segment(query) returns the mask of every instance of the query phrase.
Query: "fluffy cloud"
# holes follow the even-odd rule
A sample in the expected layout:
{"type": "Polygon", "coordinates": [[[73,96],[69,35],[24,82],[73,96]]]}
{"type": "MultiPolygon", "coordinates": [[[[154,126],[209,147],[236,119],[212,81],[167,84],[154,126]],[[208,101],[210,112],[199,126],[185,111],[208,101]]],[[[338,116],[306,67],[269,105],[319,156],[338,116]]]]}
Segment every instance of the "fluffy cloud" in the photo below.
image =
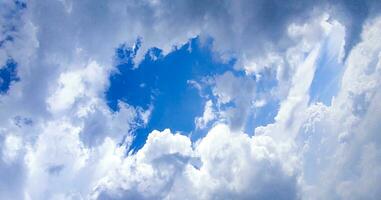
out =
{"type": "MultiPolygon", "coordinates": [[[[115,1],[111,2],[73,1],[10,1],[0,2],[0,67],[10,58],[18,62],[17,73],[20,81],[11,85],[8,92],[0,95],[0,199],[266,199],[377,199],[380,195],[381,166],[380,125],[381,76],[380,51],[381,19],[376,17],[380,3],[370,1],[356,11],[355,3],[317,4],[311,1],[296,4],[267,1],[224,1],[220,3],[200,1],[115,1]],[[239,76],[229,72],[213,77],[212,95],[217,99],[207,101],[204,114],[194,122],[202,129],[212,120],[218,121],[204,138],[192,143],[189,137],[167,130],[151,132],[143,148],[135,154],[126,151],[131,143],[133,128],[147,122],[149,112],[120,102],[118,112],[111,112],[104,98],[104,93],[112,67],[114,48],[123,43],[130,45],[140,36],[143,41],[142,53],[155,46],[169,53],[174,45],[178,45],[197,35],[214,38],[213,49],[217,59],[237,58],[236,68],[244,71],[239,76]],[[314,77],[323,43],[339,37],[332,54],[343,59],[345,68],[338,93],[329,106],[319,103],[310,103],[309,89],[314,77]],[[257,99],[258,73],[267,68],[275,69],[278,84],[269,96],[281,100],[280,108],[273,124],[256,128],[254,137],[242,132],[242,128],[257,99]],[[235,103],[236,109],[223,109],[221,104],[235,103]],[[341,41],[345,26],[345,43],[341,41]],[[269,12],[279,13],[272,16],[269,12]]],[[[137,62],[143,57],[137,54],[137,62]]]]}
{"type": "Polygon", "coordinates": [[[379,181],[380,172],[376,166],[380,166],[380,160],[376,158],[380,153],[380,145],[377,134],[380,129],[379,124],[374,122],[380,120],[379,106],[376,105],[380,97],[380,50],[379,39],[380,30],[380,17],[368,22],[364,27],[364,31],[361,36],[362,41],[352,50],[346,63],[347,68],[343,76],[341,89],[338,95],[334,100],[332,106],[328,107],[321,105],[309,107],[311,119],[306,124],[305,129],[301,131],[302,138],[306,139],[303,147],[305,151],[303,155],[306,180],[312,188],[308,188],[314,191],[317,198],[327,198],[368,199],[376,199],[379,194],[379,181]],[[320,169],[316,171],[311,167],[312,163],[316,163],[315,167],[320,169]]]}
{"type": "Polygon", "coordinates": [[[246,134],[233,131],[225,125],[217,125],[209,131],[207,135],[192,146],[186,137],[175,134],[170,134],[168,130],[151,134],[145,146],[135,155],[127,157],[124,162],[128,164],[110,175],[94,190],[100,199],[122,199],[128,197],[148,199],[153,198],[169,199],[182,198],[211,199],[217,198],[236,199],[271,199],[275,198],[296,199],[377,199],[379,193],[380,159],[379,161],[380,147],[378,138],[380,110],[377,104],[380,99],[380,66],[379,45],[380,19],[373,19],[365,26],[361,42],[355,47],[348,57],[340,91],[330,107],[321,103],[308,104],[308,89],[312,80],[315,62],[319,54],[319,47],[315,48],[301,65],[294,76],[289,95],[282,104],[275,123],[267,126],[258,128],[255,136],[250,137],[246,134]],[[128,177],[145,177],[140,179],[129,180],[128,177]],[[309,74],[309,78],[303,79],[299,76],[309,74]],[[152,195],[152,188],[159,189],[152,195]]]}
{"type": "Polygon", "coordinates": [[[259,199],[263,198],[294,199],[298,196],[296,175],[294,169],[293,157],[289,157],[286,161],[283,156],[288,154],[290,147],[286,144],[277,144],[268,136],[256,136],[250,137],[243,133],[231,131],[226,125],[220,124],[211,129],[207,135],[192,148],[189,138],[176,134],[172,134],[168,129],[161,132],[155,131],[150,134],[146,144],[137,154],[127,157],[117,169],[111,172],[109,176],[102,180],[95,190],[95,196],[101,199],[123,199],[127,198],[142,199],[176,199],[180,198],[191,199],[227,199],[259,199]]]}

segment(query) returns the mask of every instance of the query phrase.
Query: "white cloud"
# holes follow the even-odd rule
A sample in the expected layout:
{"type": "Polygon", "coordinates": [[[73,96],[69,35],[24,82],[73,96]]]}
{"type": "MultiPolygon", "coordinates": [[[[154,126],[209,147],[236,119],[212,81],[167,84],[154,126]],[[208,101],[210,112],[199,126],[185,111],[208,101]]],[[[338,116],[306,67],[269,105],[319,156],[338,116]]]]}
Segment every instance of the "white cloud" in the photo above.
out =
{"type": "Polygon", "coordinates": [[[210,122],[216,118],[215,111],[213,109],[213,102],[210,100],[208,100],[205,105],[204,108],[204,112],[202,116],[195,119],[196,128],[201,129],[205,128],[209,122],[210,122]]]}
{"type": "Polygon", "coordinates": [[[122,162],[114,171],[110,171],[108,176],[102,179],[92,195],[95,199],[99,194],[102,199],[107,196],[115,198],[132,198],[136,199],[147,198],[163,198],[173,185],[176,177],[182,173],[183,169],[192,153],[191,143],[188,137],[177,134],[174,135],[167,129],[162,132],[154,131],[149,135],[145,146],[135,155],[122,158],[122,162]]]}
{"type": "Polygon", "coordinates": [[[2,157],[4,160],[4,162],[9,163],[15,161],[15,160],[20,153],[20,152],[22,148],[22,140],[20,137],[10,134],[5,138],[2,154],[3,153],[2,157]]]}
{"type": "Polygon", "coordinates": [[[82,104],[92,103],[85,101],[90,101],[101,96],[100,94],[104,91],[107,81],[107,77],[108,73],[104,69],[104,68],[94,61],[90,61],[85,67],[73,67],[74,69],[67,72],[62,72],[58,78],[58,82],[53,94],[47,98],[47,103],[49,108],[52,113],[61,112],[69,108],[73,108],[78,101],[82,108],[79,109],[79,115],[87,113],[85,111],[86,106],[82,104]]]}
{"type": "Polygon", "coordinates": [[[221,75],[215,76],[213,82],[213,94],[217,99],[217,109],[220,120],[226,120],[232,128],[241,130],[247,122],[247,118],[252,110],[252,102],[256,97],[256,80],[252,77],[243,76],[239,77],[228,71],[221,75]],[[235,104],[231,107],[223,108],[223,106],[229,103],[235,104]]]}
{"type": "MultiPolygon", "coordinates": [[[[378,138],[380,111],[378,104],[380,97],[380,61],[378,41],[380,19],[370,23],[364,30],[363,40],[349,55],[340,92],[331,107],[320,103],[309,105],[302,99],[308,98],[308,90],[313,76],[314,66],[320,48],[315,48],[297,70],[289,95],[296,98],[286,98],[286,102],[296,100],[304,106],[297,107],[298,112],[303,114],[294,115],[292,121],[297,123],[288,128],[280,117],[274,124],[264,128],[255,136],[250,137],[243,133],[231,131],[226,125],[217,125],[202,139],[191,148],[187,138],[182,136],[177,140],[167,131],[153,133],[141,151],[127,158],[129,164],[121,169],[125,175],[118,173],[117,177],[125,177],[121,183],[116,177],[107,179],[113,183],[99,186],[103,198],[124,198],[122,197],[172,199],[182,197],[186,198],[207,199],[220,198],[243,199],[283,198],[290,199],[299,198],[308,199],[377,199],[379,192],[380,162],[378,158],[381,151],[378,138]],[[186,150],[179,149],[171,151],[164,150],[185,143],[186,150]],[[191,157],[198,157],[201,163],[195,166],[191,161],[191,157]],[[147,157],[151,158],[151,153],[153,158],[165,162],[158,166],[154,159],[142,160],[147,157]],[[132,184],[127,177],[146,177],[141,179],[134,178],[132,184]],[[161,175],[163,182],[155,181],[161,175]],[[151,187],[157,189],[152,195],[151,187]],[[172,139],[169,145],[167,137],[172,139]],[[178,158],[189,158],[179,161],[178,158]],[[173,173],[167,173],[168,168],[173,173]],[[289,196],[275,196],[280,194],[289,196]],[[139,172],[133,173],[138,168],[139,172]]],[[[285,114],[286,119],[292,114],[285,114]]],[[[282,107],[290,107],[285,103],[282,107]]]]}
{"type": "Polygon", "coordinates": [[[83,147],[78,138],[78,135],[80,131],[80,127],[74,127],[70,124],[64,121],[60,122],[51,122],[44,127],[44,132],[40,134],[36,142],[26,154],[26,164],[28,168],[28,178],[26,192],[33,199],[48,199],[53,198],[57,195],[70,195],[77,186],[75,184],[77,178],[76,173],[82,169],[85,165],[89,155],[89,152],[83,147]],[[66,184],[71,182],[73,184],[66,184]]]}
{"type": "MultiPolygon", "coordinates": [[[[353,49],[348,58],[340,92],[330,107],[320,103],[309,105],[303,99],[308,97],[309,86],[313,75],[314,63],[319,52],[319,47],[312,51],[293,78],[293,84],[289,95],[300,97],[297,102],[304,104],[293,110],[303,114],[294,115],[292,129],[284,125],[284,120],[277,120],[274,124],[259,128],[257,135],[250,137],[244,133],[233,131],[226,125],[217,125],[203,138],[191,148],[187,137],[172,135],[168,131],[151,133],[149,140],[140,152],[125,159],[128,164],[121,169],[125,173],[117,173],[116,177],[125,177],[120,181],[114,177],[105,179],[107,184],[101,183],[96,190],[101,198],[160,198],[164,199],[185,198],[207,199],[220,198],[243,199],[283,198],[290,199],[375,199],[379,196],[380,164],[379,155],[381,151],[378,133],[379,129],[380,111],[378,104],[380,97],[380,55],[379,36],[381,19],[376,19],[365,27],[361,42],[353,49]],[[143,179],[135,178],[131,183],[127,177],[144,177],[143,179]],[[199,158],[199,162],[191,162],[194,157],[199,158]],[[184,143],[185,150],[176,146],[184,143]],[[155,159],[141,159],[146,157],[155,159]],[[161,162],[152,162],[156,159],[161,162]]],[[[287,97],[286,102],[293,100],[287,97]]]]}
{"type": "MultiPolygon", "coordinates": [[[[12,86],[8,95],[0,95],[0,199],[69,199],[108,198],[225,199],[298,199],[376,199],[380,196],[381,174],[379,169],[381,150],[379,133],[380,127],[380,80],[381,22],[380,18],[369,19],[364,27],[361,42],[350,51],[346,52],[353,42],[344,47],[341,40],[334,44],[336,51],[329,54],[348,54],[340,90],[330,106],[317,103],[308,105],[308,93],[314,74],[316,60],[319,55],[319,46],[324,40],[341,39],[343,31],[339,21],[345,25],[357,23],[340,18],[332,21],[337,10],[325,10],[329,15],[322,14],[324,6],[315,6],[308,2],[290,9],[287,3],[279,4],[255,1],[229,1],[219,4],[212,2],[120,1],[104,2],[66,1],[29,1],[26,10],[18,11],[11,19],[5,16],[16,7],[13,1],[1,1],[1,39],[11,34],[13,41],[4,42],[0,48],[0,64],[10,57],[17,61],[20,81],[12,86]],[[238,57],[237,68],[244,69],[247,76],[238,77],[229,72],[215,77],[213,93],[217,98],[217,105],[233,102],[238,108],[214,113],[211,100],[206,104],[203,116],[195,121],[202,127],[211,120],[225,118],[230,126],[219,124],[211,129],[205,137],[193,144],[188,137],[165,130],[151,133],[144,147],[133,156],[124,151],[132,140],[129,133],[140,119],[147,123],[150,111],[132,107],[121,102],[117,113],[110,112],[102,95],[108,84],[107,78],[112,68],[112,58],[115,47],[124,42],[131,44],[141,35],[144,45],[141,53],[153,46],[163,48],[165,52],[199,34],[213,37],[215,53],[223,58],[238,57]],[[249,136],[240,130],[256,99],[256,84],[251,75],[267,67],[275,68],[279,85],[273,95],[279,95],[282,104],[275,123],[256,129],[256,136],[249,136]],[[269,20],[266,8],[281,14],[269,20]],[[14,32],[4,27],[16,27],[14,32]],[[339,29],[340,35],[331,35],[339,29]],[[270,27],[268,22],[277,22],[270,27]]],[[[352,26],[346,26],[346,33],[356,34],[352,26]]]]}
{"type": "Polygon", "coordinates": [[[289,147],[284,144],[277,145],[269,136],[256,136],[250,137],[240,132],[233,132],[225,125],[220,124],[211,129],[205,138],[192,148],[189,138],[177,134],[173,134],[166,130],[162,132],[155,131],[150,134],[146,144],[137,154],[125,158],[121,166],[100,182],[93,194],[101,199],[122,199],[126,198],[143,199],[176,199],[180,198],[195,199],[230,198],[234,199],[279,198],[291,199],[297,197],[297,183],[294,168],[293,158],[289,156],[288,160],[282,160],[284,154],[288,154],[289,147]],[[197,158],[201,161],[201,166],[197,166],[197,158]]]}
{"type": "Polygon", "coordinates": [[[309,168],[310,163],[317,163],[316,168],[321,169],[313,172],[314,176],[309,175],[311,180],[307,182],[311,187],[312,192],[306,194],[316,194],[315,198],[324,198],[333,197],[345,199],[377,199],[379,195],[380,176],[380,172],[376,166],[380,166],[381,162],[376,157],[380,155],[380,145],[377,134],[380,130],[379,123],[374,122],[380,120],[380,110],[378,104],[380,96],[380,55],[381,47],[379,42],[380,26],[381,19],[377,18],[368,22],[364,29],[362,36],[362,42],[355,46],[349,55],[346,64],[347,67],[343,76],[341,89],[332,106],[324,109],[326,111],[315,113],[319,120],[308,122],[309,127],[313,126],[314,130],[305,133],[308,137],[306,143],[309,147],[304,156],[305,162],[304,166],[306,170],[314,170],[309,168]]]}

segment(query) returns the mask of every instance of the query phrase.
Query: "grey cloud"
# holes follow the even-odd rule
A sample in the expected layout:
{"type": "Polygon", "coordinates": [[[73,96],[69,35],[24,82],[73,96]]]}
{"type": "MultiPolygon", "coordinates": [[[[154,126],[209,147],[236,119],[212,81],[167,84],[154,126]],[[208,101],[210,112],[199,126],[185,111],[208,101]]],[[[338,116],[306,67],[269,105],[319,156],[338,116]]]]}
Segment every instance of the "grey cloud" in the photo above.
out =
{"type": "Polygon", "coordinates": [[[361,37],[361,33],[363,29],[364,23],[368,18],[372,18],[377,16],[380,12],[381,5],[380,1],[374,0],[361,1],[357,0],[342,0],[338,1],[332,1],[332,5],[331,7],[333,11],[332,15],[345,25],[346,29],[346,36],[344,50],[344,61],[352,48],[360,41],[361,37]]]}
{"type": "Polygon", "coordinates": [[[66,52],[64,56],[69,56],[73,48],[81,48],[95,59],[106,61],[111,57],[113,49],[123,42],[133,43],[139,36],[144,40],[142,54],[149,48],[156,46],[163,49],[167,52],[171,50],[172,46],[184,43],[187,39],[198,35],[211,37],[215,40],[214,47],[217,52],[224,56],[230,57],[234,55],[244,64],[244,59],[259,60],[270,52],[283,53],[288,47],[296,42],[288,36],[288,26],[292,23],[303,23],[323,12],[327,12],[346,24],[347,32],[346,53],[358,41],[363,23],[371,13],[377,13],[376,7],[377,3],[370,1],[363,2],[351,1],[343,1],[332,3],[328,1],[265,1],[261,0],[255,1],[163,1],[135,1],[125,2],[121,1],[92,3],[92,1],[64,1],[32,2],[30,8],[33,12],[33,18],[40,28],[41,46],[48,50],[66,52]],[[99,44],[99,35],[102,35],[102,44],[99,44]]]}
{"type": "MultiPolygon", "coordinates": [[[[11,163],[4,162],[4,138],[14,131],[24,133],[18,135],[24,138],[32,150],[41,149],[36,158],[36,166],[51,166],[39,163],[47,160],[45,146],[51,147],[51,141],[42,140],[55,132],[59,122],[66,121],[63,125],[71,127],[73,133],[69,136],[66,128],[53,137],[59,143],[65,137],[74,144],[59,154],[65,155],[72,150],[65,162],[71,171],[65,171],[65,176],[59,176],[61,183],[70,180],[82,180],[82,186],[63,184],[67,190],[82,190],[77,193],[86,193],[91,184],[106,176],[104,171],[97,173],[107,162],[96,151],[104,152],[108,149],[98,149],[110,135],[116,140],[129,129],[130,116],[122,116],[114,123],[109,121],[117,120],[106,110],[92,110],[83,118],[73,116],[79,108],[96,106],[104,108],[103,102],[85,106],[91,100],[99,100],[100,94],[78,100],[65,112],[56,115],[49,111],[46,100],[56,90],[55,86],[61,74],[82,69],[89,60],[94,60],[105,67],[104,76],[112,70],[112,58],[115,47],[124,42],[131,44],[140,36],[143,40],[143,52],[154,45],[169,52],[174,45],[178,45],[197,35],[214,38],[214,49],[218,56],[230,58],[235,57],[241,61],[245,59],[261,59],[271,52],[282,53],[296,42],[286,34],[289,23],[305,24],[310,19],[326,11],[346,26],[346,56],[351,59],[350,51],[358,45],[365,22],[379,14],[380,1],[341,1],[336,3],[309,1],[137,1],[49,1],[28,1],[27,8],[11,19],[4,17],[4,13],[17,6],[13,1],[2,1],[1,11],[1,29],[0,62],[10,56],[19,63],[18,74],[21,81],[12,86],[8,95],[0,97],[1,152],[0,169],[0,189],[0,198],[22,199],[26,187],[31,194],[42,193],[35,180],[25,180],[27,172],[23,152],[11,163]],[[17,116],[34,121],[30,126],[13,127],[8,120],[17,116]],[[73,162],[83,162],[85,166],[82,171],[76,171],[73,162]],[[50,121],[56,121],[47,133],[42,134],[50,121]],[[36,137],[43,141],[41,146],[35,146],[36,137]],[[10,31],[4,26],[14,26],[16,31],[10,31]],[[104,126],[92,126],[107,120],[104,126]],[[72,179],[66,179],[66,174],[76,176],[72,179]],[[13,39],[4,40],[10,33],[13,39]],[[91,159],[87,160],[85,156],[89,152],[91,159]],[[88,163],[96,165],[94,170],[88,163]],[[86,173],[95,173],[93,177],[86,173]]],[[[236,144],[227,136],[225,144],[212,149],[206,149],[200,157],[204,159],[196,169],[191,166],[184,157],[171,153],[145,163],[159,172],[169,172],[166,181],[150,194],[154,198],[166,195],[201,196],[205,198],[222,197],[249,199],[256,198],[299,198],[298,174],[286,173],[283,168],[291,154],[274,154],[275,148],[264,145],[254,149],[246,148],[240,139],[236,144]],[[197,172],[208,169],[208,160],[212,170],[205,172],[199,188],[191,184],[183,171],[197,172]],[[239,153],[252,155],[255,159],[242,161],[239,153]],[[243,189],[234,187],[242,181],[246,181],[243,189]],[[183,183],[188,190],[181,190],[183,183]],[[254,156],[265,155],[262,159],[254,156]],[[230,157],[220,157],[225,154],[230,157]]],[[[381,88],[369,88],[370,98],[360,91],[352,91],[353,98],[340,97],[342,104],[334,109],[345,112],[341,116],[345,125],[357,117],[364,118],[358,122],[361,126],[337,127],[330,124],[338,120],[335,115],[329,122],[323,120],[315,127],[323,131],[310,133],[311,147],[318,147],[306,159],[316,158],[316,163],[325,162],[314,172],[323,178],[310,177],[311,185],[317,189],[305,194],[312,196],[314,192],[325,197],[372,198],[378,198],[380,174],[378,169],[380,153],[379,136],[379,94],[373,94],[381,88]],[[339,154],[341,159],[326,160],[325,156],[339,154]],[[331,127],[337,134],[327,132],[331,127]],[[333,135],[328,142],[324,136],[333,135]]],[[[233,77],[228,77],[230,81],[219,93],[228,93],[238,105],[239,111],[230,113],[234,116],[232,122],[238,127],[242,125],[250,102],[241,93],[254,93],[254,81],[243,81],[244,91],[233,90],[242,84],[233,77]],[[232,83],[234,88],[229,88],[232,83]]],[[[103,191],[99,197],[105,199],[132,198],[147,198],[135,186],[116,190],[117,196],[110,191],[103,191]]],[[[146,155],[152,156],[168,144],[158,145],[146,155]]],[[[46,176],[46,180],[40,180],[38,174],[31,174],[44,185],[48,185],[51,177],[46,176]]],[[[62,189],[60,185],[48,191],[49,195],[62,189]]],[[[93,85],[99,93],[107,84],[107,80],[103,86],[93,85]]],[[[371,81],[378,84],[381,76],[374,76],[371,81]]],[[[355,79],[349,84],[355,84],[362,80],[355,79]]],[[[209,146],[216,145],[217,136],[209,146]]],[[[368,70],[373,75],[380,70],[368,70]]],[[[137,175],[135,183],[143,180],[137,175]]],[[[292,75],[293,70],[283,69],[292,75]]],[[[238,62],[238,68],[242,67],[243,62],[238,62]]],[[[53,167],[53,174],[60,170],[53,167]]],[[[110,177],[117,182],[118,177],[110,177]]],[[[375,39],[372,44],[380,43],[375,39]]],[[[109,142],[107,147],[115,143],[109,142]]]]}
{"type": "Polygon", "coordinates": [[[246,123],[251,123],[247,121],[249,113],[253,112],[253,107],[252,103],[256,97],[256,81],[254,77],[246,76],[236,76],[231,72],[225,72],[224,74],[214,77],[213,82],[213,93],[217,100],[216,102],[218,109],[219,118],[227,120],[229,124],[233,129],[242,130],[246,123]],[[225,106],[229,104],[233,104],[233,106],[225,106]]]}
{"type": "MultiPolygon", "coordinates": [[[[47,115],[43,99],[49,94],[49,83],[53,82],[61,71],[68,68],[72,61],[79,59],[75,50],[82,51],[81,60],[91,58],[110,67],[114,48],[124,42],[131,44],[139,37],[143,37],[143,53],[149,48],[155,46],[170,51],[172,46],[184,43],[191,37],[198,35],[209,36],[215,40],[214,45],[215,50],[224,57],[238,57],[238,66],[243,64],[242,60],[249,59],[259,60],[270,52],[284,52],[288,47],[296,42],[290,39],[287,34],[287,28],[290,23],[302,23],[322,12],[326,11],[327,2],[303,1],[299,2],[289,1],[219,1],[133,1],[129,2],[119,1],[108,2],[78,1],[30,1],[21,17],[16,18],[16,27],[26,27],[18,32],[18,36],[13,43],[24,42],[17,48],[36,53],[24,55],[16,54],[9,50],[6,52],[14,54],[16,62],[20,62],[20,77],[23,81],[21,89],[27,97],[28,101],[13,99],[25,112],[42,114],[47,115]],[[24,37],[34,37],[38,44],[33,46],[26,43],[24,37]],[[28,23],[32,23],[36,30],[30,30],[28,23]]],[[[376,3],[339,2],[331,5],[338,9],[332,9],[332,15],[344,21],[347,26],[350,39],[346,42],[348,47],[356,43],[363,23],[369,12],[377,14],[376,3]],[[351,15],[355,13],[360,16],[351,15]]]]}

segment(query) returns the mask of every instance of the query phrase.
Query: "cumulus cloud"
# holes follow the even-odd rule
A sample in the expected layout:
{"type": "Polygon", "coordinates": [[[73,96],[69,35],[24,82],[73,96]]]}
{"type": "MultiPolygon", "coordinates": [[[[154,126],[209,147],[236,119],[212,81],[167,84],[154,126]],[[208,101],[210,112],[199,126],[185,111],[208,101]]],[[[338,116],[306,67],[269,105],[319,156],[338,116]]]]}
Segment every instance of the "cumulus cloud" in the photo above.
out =
{"type": "Polygon", "coordinates": [[[10,58],[16,62],[19,81],[12,83],[6,93],[0,95],[0,199],[261,199],[376,199],[380,196],[381,164],[380,128],[381,40],[381,20],[378,16],[379,3],[373,0],[362,3],[341,1],[337,3],[306,1],[298,3],[270,1],[149,1],[114,1],[110,2],[76,1],[18,1],[5,0],[0,3],[0,66],[4,66],[10,58]],[[197,127],[205,129],[212,124],[205,137],[193,142],[188,136],[167,129],[150,133],[144,147],[135,153],[127,152],[133,138],[131,134],[135,127],[144,125],[149,119],[149,111],[120,102],[116,113],[110,110],[104,97],[104,91],[109,86],[108,78],[113,69],[113,56],[115,48],[121,44],[131,45],[140,37],[143,42],[135,61],[139,62],[150,47],[162,48],[165,53],[199,35],[201,40],[212,37],[215,59],[228,60],[236,58],[235,70],[210,77],[212,87],[211,98],[206,102],[204,114],[195,120],[197,127]],[[342,58],[344,69],[339,89],[330,106],[309,101],[309,92],[325,42],[341,37],[331,54],[342,58]],[[243,133],[242,128],[263,97],[277,98],[281,103],[273,123],[252,130],[254,135],[243,133]],[[268,96],[258,93],[261,72],[268,68],[274,70],[277,83],[268,96]],[[340,35],[331,34],[340,28],[340,35]]]}
{"type": "Polygon", "coordinates": [[[379,118],[379,109],[376,102],[379,101],[380,81],[380,46],[378,42],[381,29],[379,28],[380,18],[369,21],[364,27],[364,31],[361,36],[362,41],[352,50],[348,57],[346,64],[346,70],[343,76],[341,90],[335,99],[331,107],[319,106],[315,106],[310,108],[314,120],[309,121],[302,135],[307,136],[305,147],[304,164],[306,171],[313,170],[308,166],[310,162],[318,164],[315,166],[320,169],[316,172],[306,174],[310,183],[319,183],[316,185],[312,184],[311,190],[315,190],[317,197],[327,198],[332,196],[336,198],[363,199],[377,199],[379,189],[378,184],[379,171],[376,166],[380,165],[379,159],[372,157],[379,154],[380,150],[380,145],[376,138],[380,127],[375,123],[379,118]]]}
{"type": "Polygon", "coordinates": [[[250,137],[241,132],[233,132],[225,125],[220,124],[211,129],[207,135],[192,148],[190,138],[176,134],[172,134],[168,129],[161,132],[155,131],[150,134],[145,145],[137,154],[127,157],[116,171],[112,171],[109,176],[105,177],[95,189],[94,195],[100,199],[123,199],[127,198],[142,199],[176,199],[180,198],[191,199],[261,199],[265,198],[294,199],[298,197],[296,174],[293,167],[293,158],[289,157],[286,161],[283,156],[288,154],[289,147],[285,144],[277,144],[268,136],[256,136],[250,137]]]}
{"type": "Polygon", "coordinates": [[[306,100],[313,73],[304,70],[312,69],[319,52],[319,45],[312,51],[293,78],[293,84],[288,97],[281,106],[276,122],[265,127],[258,128],[255,136],[250,137],[246,134],[233,131],[226,125],[217,125],[209,131],[207,135],[192,146],[186,137],[175,134],[170,134],[168,130],[151,134],[145,146],[135,155],[125,158],[131,163],[124,167],[113,177],[108,176],[95,190],[100,199],[121,199],[125,197],[173,199],[180,197],[202,199],[224,198],[231,199],[265,199],[270,198],[301,199],[377,199],[380,172],[377,166],[381,165],[378,157],[380,150],[377,134],[379,130],[379,106],[380,68],[379,53],[378,41],[380,19],[373,19],[365,26],[361,42],[355,47],[348,57],[340,91],[330,107],[320,103],[308,105],[306,100]],[[143,158],[150,157],[147,152],[152,152],[155,158],[165,163],[159,167],[153,167],[158,163],[143,158]],[[133,184],[126,178],[136,176],[134,172],[145,178],[134,180],[133,184]],[[186,148],[170,151],[161,148],[175,149],[176,143],[186,148]],[[298,74],[305,74],[312,73],[302,80],[298,74]],[[153,196],[151,188],[161,188],[153,196]],[[168,144],[166,137],[172,138],[173,144],[168,144]],[[289,116],[295,124],[288,125],[289,116]],[[165,182],[155,182],[158,176],[165,182]],[[168,161],[168,157],[175,157],[175,161],[168,161]],[[200,162],[192,162],[192,158],[198,158],[200,162]],[[115,177],[126,177],[120,182],[115,177]],[[142,170],[147,167],[146,175],[142,170]],[[170,174],[165,170],[172,169],[170,174]],[[151,150],[156,147],[159,151],[151,150]]]}

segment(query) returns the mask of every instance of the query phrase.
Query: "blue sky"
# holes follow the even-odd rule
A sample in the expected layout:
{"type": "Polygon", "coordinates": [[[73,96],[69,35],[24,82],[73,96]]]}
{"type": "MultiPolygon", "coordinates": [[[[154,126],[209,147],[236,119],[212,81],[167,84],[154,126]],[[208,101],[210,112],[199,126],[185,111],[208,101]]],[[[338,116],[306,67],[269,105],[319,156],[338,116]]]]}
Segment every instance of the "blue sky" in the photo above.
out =
{"type": "Polygon", "coordinates": [[[18,81],[19,79],[17,76],[17,63],[15,63],[15,61],[11,59],[8,59],[5,64],[0,70],[0,93],[5,93],[9,90],[10,86],[13,82],[18,81]]]}
{"type": "Polygon", "coordinates": [[[329,199],[378,199],[381,194],[381,144],[380,140],[381,100],[381,3],[377,1],[294,1],[228,0],[220,1],[116,0],[112,1],[72,0],[1,0],[0,5],[0,199],[30,200],[61,199],[65,200],[80,199],[102,200],[133,199],[329,199]]]}
{"type": "Polygon", "coordinates": [[[192,81],[200,82],[204,79],[223,72],[232,68],[232,64],[221,64],[213,60],[212,55],[207,44],[201,45],[199,40],[196,38],[191,40],[185,45],[178,47],[173,51],[167,55],[163,56],[161,50],[157,48],[149,49],[144,58],[137,66],[134,63],[134,51],[138,51],[138,47],[130,48],[123,45],[116,50],[116,56],[117,71],[110,76],[110,87],[106,92],[106,96],[108,104],[112,110],[118,111],[118,101],[123,101],[133,106],[140,107],[146,109],[152,108],[148,123],[142,127],[137,127],[135,133],[135,138],[130,148],[136,150],[141,148],[144,144],[148,134],[154,130],[162,130],[166,128],[189,135],[196,131],[194,122],[196,117],[202,115],[204,106],[206,99],[202,97],[200,93],[206,93],[202,95],[210,95],[210,92],[200,91],[188,81],[192,81]]]}
{"type": "Polygon", "coordinates": [[[324,44],[323,42],[322,51],[320,57],[317,62],[317,67],[314,78],[311,85],[310,94],[310,102],[321,102],[329,106],[333,97],[336,96],[340,85],[340,78],[342,75],[343,68],[343,64],[339,54],[339,52],[334,52],[337,47],[336,47],[331,44],[337,41],[329,41],[333,39],[328,39],[324,44]]]}
{"type": "MultiPolygon", "coordinates": [[[[212,92],[213,83],[207,83],[208,78],[209,80],[226,72],[233,72],[237,77],[241,77],[245,76],[243,72],[234,70],[235,59],[223,62],[215,58],[211,49],[213,42],[211,39],[202,43],[199,38],[195,38],[180,47],[173,47],[173,51],[165,56],[159,48],[151,48],[146,52],[142,61],[138,64],[134,64],[134,59],[142,42],[139,38],[132,47],[122,45],[116,49],[115,58],[116,70],[110,76],[110,85],[106,93],[106,99],[110,108],[117,113],[118,109],[118,102],[122,101],[130,105],[151,111],[147,124],[139,124],[133,132],[134,139],[130,148],[135,152],[144,146],[148,134],[154,130],[163,130],[167,128],[180,133],[191,137],[192,141],[196,141],[205,135],[205,130],[198,130],[195,123],[197,117],[202,116],[207,100],[218,101],[212,92]],[[193,83],[197,83],[201,88],[199,88],[193,83]]],[[[254,113],[250,114],[245,122],[243,129],[249,133],[257,127],[272,122],[277,112],[279,101],[273,99],[261,108],[255,108],[254,113]]],[[[269,69],[261,73],[261,81],[258,81],[257,92],[258,94],[267,92],[277,85],[274,73],[269,69]]],[[[221,109],[237,107],[233,102],[222,105],[221,109]]],[[[254,81],[256,76],[251,76],[254,81]]]]}

